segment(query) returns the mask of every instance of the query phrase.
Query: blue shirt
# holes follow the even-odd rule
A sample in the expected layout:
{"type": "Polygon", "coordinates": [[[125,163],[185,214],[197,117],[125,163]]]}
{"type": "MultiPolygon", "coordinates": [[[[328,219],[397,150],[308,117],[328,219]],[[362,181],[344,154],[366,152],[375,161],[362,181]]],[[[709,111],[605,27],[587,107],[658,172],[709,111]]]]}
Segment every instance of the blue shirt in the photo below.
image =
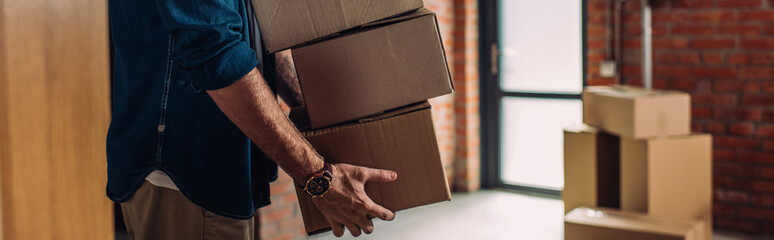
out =
{"type": "Polygon", "coordinates": [[[130,199],[147,174],[157,169],[165,172],[189,200],[209,211],[232,218],[245,219],[252,217],[258,208],[269,204],[269,182],[276,179],[277,166],[262,153],[219,109],[213,101],[204,91],[226,87],[242,77],[258,65],[256,53],[250,46],[249,3],[244,0],[213,0],[201,1],[179,0],[111,0],[109,4],[110,22],[114,47],[114,56],[112,121],[107,136],[108,179],[107,195],[112,201],[121,202],[130,199]]]}

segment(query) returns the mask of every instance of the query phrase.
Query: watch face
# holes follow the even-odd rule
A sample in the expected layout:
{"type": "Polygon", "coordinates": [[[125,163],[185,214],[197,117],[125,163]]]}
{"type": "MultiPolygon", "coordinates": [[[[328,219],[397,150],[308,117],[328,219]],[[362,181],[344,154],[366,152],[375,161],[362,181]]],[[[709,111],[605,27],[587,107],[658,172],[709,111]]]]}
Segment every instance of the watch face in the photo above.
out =
{"type": "Polygon", "coordinates": [[[322,176],[316,176],[308,181],[306,188],[307,192],[311,195],[315,196],[319,196],[325,193],[330,187],[330,181],[326,178],[322,176]]]}

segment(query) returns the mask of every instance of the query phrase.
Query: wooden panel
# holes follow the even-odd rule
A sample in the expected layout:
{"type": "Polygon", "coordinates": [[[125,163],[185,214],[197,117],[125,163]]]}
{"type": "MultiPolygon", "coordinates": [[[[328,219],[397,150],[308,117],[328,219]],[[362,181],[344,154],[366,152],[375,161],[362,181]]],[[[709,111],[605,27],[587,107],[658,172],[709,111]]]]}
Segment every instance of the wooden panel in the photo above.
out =
{"type": "Polygon", "coordinates": [[[89,0],[59,1],[55,0],[0,0],[0,112],[0,188],[2,203],[2,236],[6,239],[113,239],[112,203],[104,195],[106,179],[105,139],[109,118],[109,81],[107,1],[89,0]]]}

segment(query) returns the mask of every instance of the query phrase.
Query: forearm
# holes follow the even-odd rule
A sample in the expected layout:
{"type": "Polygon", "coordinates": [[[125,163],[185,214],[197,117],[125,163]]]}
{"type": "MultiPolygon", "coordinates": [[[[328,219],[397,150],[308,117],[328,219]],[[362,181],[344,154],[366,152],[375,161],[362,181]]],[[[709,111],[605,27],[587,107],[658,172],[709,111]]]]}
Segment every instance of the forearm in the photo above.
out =
{"type": "Polygon", "coordinates": [[[227,87],[207,92],[225,115],[238,127],[269,157],[299,182],[303,182],[309,175],[322,169],[323,163],[322,159],[288,119],[280,107],[274,95],[257,69],[253,69],[252,71],[239,80],[227,87]]]}
{"type": "Polygon", "coordinates": [[[278,77],[277,86],[277,91],[280,96],[290,107],[303,106],[303,99],[296,71],[290,50],[286,50],[275,53],[276,68],[278,77]]]}

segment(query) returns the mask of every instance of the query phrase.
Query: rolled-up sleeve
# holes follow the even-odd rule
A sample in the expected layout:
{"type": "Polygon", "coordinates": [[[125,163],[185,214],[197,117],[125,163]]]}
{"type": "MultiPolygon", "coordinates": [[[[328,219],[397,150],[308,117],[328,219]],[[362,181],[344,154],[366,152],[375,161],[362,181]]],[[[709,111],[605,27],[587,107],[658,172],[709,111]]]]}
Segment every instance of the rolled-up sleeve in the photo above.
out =
{"type": "Polygon", "coordinates": [[[238,0],[202,0],[198,1],[184,0],[156,0],[164,26],[172,37],[174,45],[172,56],[172,74],[179,84],[186,85],[193,91],[212,90],[225,87],[243,77],[259,64],[255,52],[247,42],[247,36],[243,36],[245,25],[238,0]]]}

